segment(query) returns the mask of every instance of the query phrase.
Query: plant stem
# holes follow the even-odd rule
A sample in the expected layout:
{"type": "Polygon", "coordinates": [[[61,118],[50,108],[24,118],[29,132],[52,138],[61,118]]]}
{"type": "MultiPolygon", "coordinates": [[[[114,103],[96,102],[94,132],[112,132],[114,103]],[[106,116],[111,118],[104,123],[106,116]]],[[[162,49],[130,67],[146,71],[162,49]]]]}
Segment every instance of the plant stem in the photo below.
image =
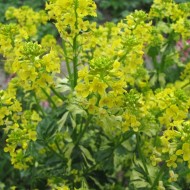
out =
{"type": "Polygon", "coordinates": [[[140,159],[141,160],[144,167],[145,171],[147,175],[147,179],[150,184],[152,184],[152,182],[149,175],[148,169],[146,163],[146,161],[142,153],[140,145],[141,144],[140,139],[140,134],[138,133],[136,133],[137,147],[138,155],[140,159]]]}
{"type": "Polygon", "coordinates": [[[72,75],[70,67],[69,62],[67,51],[65,40],[62,41],[64,56],[65,54],[65,59],[67,70],[69,77],[70,81],[72,76],[72,75]]]}
{"type": "Polygon", "coordinates": [[[153,183],[151,189],[154,189],[157,185],[161,175],[162,175],[163,172],[166,166],[164,163],[157,175],[156,178],[153,183]]]}
{"type": "Polygon", "coordinates": [[[34,92],[34,96],[36,103],[37,107],[40,111],[43,117],[45,117],[46,114],[45,113],[43,109],[40,105],[39,100],[37,98],[35,93],[34,92]]]}
{"type": "MultiPolygon", "coordinates": [[[[79,130],[81,131],[77,139],[76,138],[75,147],[77,147],[79,143],[86,131],[89,124],[91,120],[92,116],[88,116],[90,117],[88,118],[85,125],[84,126],[83,130],[79,130]]],[[[81,125],[81,127],[82,127],[82,126],[81,125]]]]}
{"type": "Polygon", "coordinates": [[[56,96],[62,100],[63,101],[65,101],[67,99],[62,96],[51,86],[50,88],[56,96]]]}
{"type": "Polygon", "coordinates": [[[50,101],[52,105],[54,108],[58,108],[57,107],[55,103],[52,99],[50,95],[46,92],[44,88],[41,88],[43,92],[47,97],[49,101],[49,103],[50,101]]]}
{"type": "MultiPolygon", "coordinates": [[[[77,69],[78,63],[78,45],[77,40],[78,34],[76,33],[73,39],[73,47],[72,45],[73,49],[73,81],[72,88],[74,89],[77,83],[78,73],[78,67],[77,69]]],[[[76,22],[75,20],[75,29],[77,33],[78,27],[78,16],[77,12],[78,4],[78,0],[74,0],[74,5],[75,3],[74,9],[76,22]]]]}
{"type": "Polygon", "coordinates": [[[78,67],[77,69],[78,61],[78,57],[77,48],[78,50],[77,43],[77,35],[76,35],[73,40],[73,55],[74,53],[73,62],[73,86],[72,86],[74,90],[74,86],[75,87],[77,83],[78,73],[78,67]]]}

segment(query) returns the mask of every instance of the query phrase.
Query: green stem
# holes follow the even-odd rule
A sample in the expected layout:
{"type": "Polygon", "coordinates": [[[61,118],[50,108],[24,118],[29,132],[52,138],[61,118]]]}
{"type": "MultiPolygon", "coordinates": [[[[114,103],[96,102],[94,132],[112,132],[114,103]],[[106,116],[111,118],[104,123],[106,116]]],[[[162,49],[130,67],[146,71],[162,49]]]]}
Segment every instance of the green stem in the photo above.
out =
{"type": "Polygon", "coordinates": [[[153,65],[157,72],[159,72],[158,63],[156,59],[156,56],[154,56],[153,55],[152,60],[153,65]]]}
{"type": "Polygon", "coordinates": [[[62,100],[63,101],[67,100],[66,99],[66,98],[62,96],[51,86],[50,88],[56,96],[62,100]]]}
{"type": "MultiPolygon", "coordinates": [[[[77,147],[80,141],[84,135],[86,131],[91,120],[92,116],[88,116],[90,117],[88,118],[85,125],[84,126],[83,130],[80,130],[80,135],[79,133],[77,140],[76,138],[75,147],[77,147]]],[[[81,127],[82,129],[82,126],[81,127]]]]}
{"type": "Polygon", "coordinates": [[[137,133],[136,133],[137,147],[138,155],[140,159],[141,160],[144,167],[145,171],[147,175],[147,179],[150,184],[152,184],[152,182],[149,175],[148,169],[146,163],[146,161],[142,153],[140,145],[141,145],[140,139],[140,135],[137,133]]]}
{"type": "Polygon", "coordinates": [[[65,58],[67,70],[69,77],[70,81],[72,76],[72,75],[70,67],[69,62],[67,51],[65,40],[62,41],[64,56],[65,54],[65,58]]]}
{"type": "Polygon", "coordinates": [[[74,90],[75,85],[76,87],[78,76],[78,67],[77,69],[78,61],[78,57],[77,48],[78,50],[77,43],[77,35],[76,35],[73,40],[73,55],[74,53],[73,62],[73,86],[72,86],[74,90]]]}
{"type": "Polygon", "coordinates": [[[158,182],[160,178],[160,177],[164,171],[164,170],[166,167],[166,166],[164,163],[157,175],[156,178],[153,183],[151,188],[152,190],[155,189],[158,184],[158,182]]]}
{"type": "Polygon", "coordinates": [[[43,117],[45,117],[46,114],[45,113],[43,109],[40,105],[39,100],[37,98],[35,93],[34,92],[34,96],[36,103],[37,107],[40,111],[43,117]]]}
{"type": "MultiPolygon", "coordinates": [[[[75,34],[75,37],[73,39],[73,47],[72,45],[73,49],[73,79],[72,88],[74,89],[77,84],[78,74],[78,67],[77,69],[78,63],[78,44],[77,40],[78,34],[75,34]]],[[[74,0],[74,5],[75,3],[74,9],[76,22],[75,20],[75,28],[77,32],[78,29],[78,16],[77,12],[78,4],[78,0],[74,0]]]]}
{"type": "Polygon", "coordinates": [[[55,103],[52,99],[50,95],[44,90],[46,89],[41,88],[43,92],[47,97],[49,102],[51,102],[52,106],[56,109],[57,107],[55,103]]]}
{"type": "Polygon", "coordinates": [[[183,89],[190,85],[190,82],[189,82],[185,84],[181,87],[183,89]]]}

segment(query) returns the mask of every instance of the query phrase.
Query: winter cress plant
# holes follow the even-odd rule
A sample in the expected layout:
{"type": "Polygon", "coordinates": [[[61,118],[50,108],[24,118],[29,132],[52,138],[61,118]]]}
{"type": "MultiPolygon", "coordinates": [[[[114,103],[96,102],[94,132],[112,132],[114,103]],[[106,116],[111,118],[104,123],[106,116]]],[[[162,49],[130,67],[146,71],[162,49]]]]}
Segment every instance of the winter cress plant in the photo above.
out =
{"type": "Polygon", "coordinates": [[[46,5],[46,11],[35,12],[30,8],[25,6],[18,9],[11,7],[6,11],[6,17],[10,24],[0,24],[0,50],[6,71],[14,76],[10,81],[6,89],[0,91],[0,124],[3,131],[4,145],[4,151],[9,153],[12,165],[26,175],[33,176],[30,185],[31,189],[61,189],[65,190],[74,189],[113,189],[117,190],[154,189],[162,190],[167,189],[187,189],[190,184],[190,122],[189,118],[190,98],[190,64],[187,59],[181,59],[182,52],[176,45],[180,42],[185,47],[190,36],[190,3],[177,4],[171,0],[155,0],[148,14],[142,11],[136,11],[116,24],[110,22],[100,26],[92,20],[96,15],[96,4],[91,0],[50,0],[46,5]],[[61,37],[60,44],[50,35],[44,36],[40,42],[36,41],[39,26],[50,21],[54,23],[61,37]]]}

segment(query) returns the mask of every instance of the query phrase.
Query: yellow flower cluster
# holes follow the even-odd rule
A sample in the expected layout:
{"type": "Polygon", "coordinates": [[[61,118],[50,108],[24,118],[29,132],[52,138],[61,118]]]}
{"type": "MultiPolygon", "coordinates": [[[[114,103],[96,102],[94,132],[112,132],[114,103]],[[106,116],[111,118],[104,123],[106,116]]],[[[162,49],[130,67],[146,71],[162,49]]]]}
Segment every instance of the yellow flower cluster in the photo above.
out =
{"type": "MultiPolygon", "coordinates": [[[[91,35],[91,42],[84,44],[83,47],[86,51],[86,56],[83,52],[84,56],[88,57],[89,62],[89,66],[84,66],[78,73],[78,82],[75,89],[77,98],[81,105],[88,113],[93,115],[98,125],[102,126],[104,130],[108,131],[113,135],[131,130],[135,132],[141,131],[146,134],[145,140],[150,141],[149,137],[157,136],[155,142],[149,143],[149,149],[144,146],[144,154],[149,156],[154,166],[164,160],[169,168],[176,168],[178,164],[181,160],[189,162],[186,153],[188,150],[189,144],[187,138],[189,135],[185,132],[187,124],[189,105],[189,100],[185,91],[181,88],[185,81],[178,82],[172,87],[169,85],[163,89],[159,89],[155,91],[150,89],[149,76],[147,72],[143,67],[143,55],[147,50],[149,46],[160,46],[166,42],[165,38],[162,34],[164,27],[166,33],[173,29],[177,33],[181,33],[174,28],[175,24],[167,26],[160,22],[158,26],[152,26],[151,22],[147,22],[148,19],[158,17],[161,19],[168,17],[176,24],[182,18],[187,22],[188,13],[185,11],[188,6],[187,4],[180,5],[176,4],[172,1],[155,1],[155,2],[148,17],[144,12],[140,11],[134,13],[128,16],[118,24],[109,23],[92,30],[91,35]],[[133,87],[141,91],[140,94],[136,91],[130,89],[133,87]],[[182,143],[179,142],[183,139],[182,143]]],[[[189,72],[188,65],[185,70],[183,76],[187,76],[189,72]]],[[[175,181],[175,175],[170,171],[171,177],[170,181],[175,181]]],[[[183,30],[181,38],[185,39],[188,37],[183,30]]],[[[187,85],[189,81],[188,77],[185,77],[187,85]]]]}
{"type": "Polygon", "coordinates": [[[35,141],[36,139],[36,127],[37,123],[41,120],[38,114],[34,111],[23,111],[21,103],[15,98],[15,94],[8,91],[1,91],[0,94],[0,115],[1,121],[0,125],[4,125],[6,126],[5,130],[4,130],[8,137],[7,136],[6,142],[6,146],[4,150],[5,152],[9,152],[11,156],[11,161],[14,166],[19,169],[26,169],[29,161],[30,163],[32,158],[26,153],[26,150],[30,141],[35,141]]]}
{"type": "Polygon", "coordinates": [[[45,12],[45,11],[42,10],[38,12],[33,11],[33,9],[27,6],[24,6],[20,8],[10,7],[8,8],[5,15],[7,20],[15,20],[16,18],[16,23],[18,24],[19,28],[19,32],[26,38],[30,36],[34,36],[37,32],[37,28],[41,23],[44,24],[47,22],[48,18],[48,17],[45,12]]]}
{"type": "Polygon", "coordinates": [[[67,0],[63,1],[61,0],[57,0],[55,1],[50,1],[50,2],[46,4],[46,10],[48,10],[49,18],[57,20],[56,21],[56,26],[60,34],[63,38],[68,37],[73,37],[77,35],[82,31],[84,31],[84,32],[88,30],[90,26],[89,21],[84,21],[85,16],[96,16],[96,11],[95,13],[96,8],[96,4],[91,0],[67,0]]]}
{"type": "Polygon", "coordinates": [[[5,62],[5,69],[14,76],[10,81],[6,90],[1,90],[0,95],[0,125],[4,127],[4,131],[7,135],[5,151],[10,153],[11,157],[11,161],[14,166],[19,169],[26,169],[33,161],[33,159],[28,152],[29,143],[36,140],[36,127],[41,120],[40,115],[44,115],[42,109],[37,113],[35,109],[31,109],[33,106],[33,102],[27,103],[26,98],[33,97],[35,104],[39,106],[41,100],[47,100],[50,96],[50,85],[51,87],[56,73],[60,73],[60,68],[61,58],[63,53],[59,45],[56,44],[56,41],[53,36],[48,35],[41,39],[41,44],[34,42],[28,41],[29,38],[34,38],[37,32],[37,28],[40,24],[44,24],[48,18],[44,11],[34,12],[30,7],[23,7],[18,9],[11,7],[6,11],[6,18],[16,20],[16,23],[4,24],[0,24],[0,53],[4,56],[5,62]]]}
{"type": "Polygon", "coordinates": [[[7,10],[6,14],[6,18],[9,20],[13,20],[13,22],[9,24],[0,24],[0,53],[4,56],[6,61],[5,64],[5,68],[7,72],[12,73],[12,62],[13,62],[15,58],[19,56],[19,50],[23,45],[22,43],[28,39],[31,38],[35,37],[35,36],[37,32],[37,27],[42,24],[44,24],[47,22],[47,18],[48,18],[44,11],[38,12],[34,12],[31,8],[27,7],[23,7],[18,9],[11,7],[7,10]]]}
{"type": "MultiPolygon", "coordinates": [[[[131,126],[136,132],[141,124],[138,119],[143,112],[143,108],[141,108],[143,102],[141,98],[139,97],[137,108],[138,111],[124,108],[126,100],[129,96],[133,94],[133,91],[127,92],[127,87],[136,85],[143,89],[148,85],[147,82],[149,77],[145,70],[142,66],[144,50],[151,37],[151,30],[152,28],[151,23],[146,23],[147,17],[146,13],[139,11],[127,17],[116,26],[115,24],[109,23],[104,26],[100,26],[91,33],[91,41],[87,44],[82,45],[85,51],[85,48],[87,53],[86,57],[92,56],[95,57],[90,60],[89,67],[85,66],[78,71],[78,83],[75,89],[78,97],[86,100],[82,101],[85,109],[87,109],[90,114],[97,115],[97,121],[106,128],[112,127],[124,131],[128,131],[131,126]]],[[[130,97],[131,101],[134,97],[130,97]]]]}
{"type": "Polygon", "coordinates": [[[167,19],[171,19],[171,24],[168,23],[169,26],[170,24],[169,28],[173,29],[176,33],[181,34],[184,39],[188,39],[189,37],[189,22],[188,18],[190,14],[189,12],[190,8],[189,3],[177,4],[172,0],[166,0],[168,1],[162,0],[155,0],[153,5],[151,8],[149,15],[152,18],[156,18],[160,20],[161,21],[166,18],[167,19]]]}

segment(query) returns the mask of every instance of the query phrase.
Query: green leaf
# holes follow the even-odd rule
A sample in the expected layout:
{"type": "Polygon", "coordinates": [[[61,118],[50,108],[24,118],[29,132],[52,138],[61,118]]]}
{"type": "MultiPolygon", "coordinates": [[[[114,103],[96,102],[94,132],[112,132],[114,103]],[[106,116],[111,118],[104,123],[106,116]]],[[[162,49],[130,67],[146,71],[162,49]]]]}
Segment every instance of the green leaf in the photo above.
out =
{"type": "Polygon", "coordinates": [[[160,50],[160,47],[156,46],[152,47],[150,47],[148,51],[148,55],[151,57],[155,57],[159,54],[160,50]]]}
{"type": "Polygon", "coordinates": [[[85,159],[90,160],[94,165],[95,163],[95,161],[91,154],[89,150],[81,145],[79,147],[83,153],[83,155],[87,158],[85,159]]]}
{"type": "Polygon", "coordinates": [[[68,143],[70,144],[67,144],[65,149],[64,150],[64,155],[66,159],[67,157],[68,162],[67,163],[68,170],[71,171],[71,166],[72,162],[71,155],[73,151],[74,147],[74,144],[72,143],[68,143]]]}
{"type": "Polygon", "coordinates": [[[65,123],[67,119],[69,112],[68,110],[67,112],[65,112],[61,119],[57,122],[58,124],[58,131],[61,131],[64,126],[65,123]]]}
{"type": "Polygon", "coordinates": [[[92,180],[93,180],[94,183],[101,189],[103,189],[103,187],[99,181],[95,178],[91,176],[88,177],[92,180]]]}

